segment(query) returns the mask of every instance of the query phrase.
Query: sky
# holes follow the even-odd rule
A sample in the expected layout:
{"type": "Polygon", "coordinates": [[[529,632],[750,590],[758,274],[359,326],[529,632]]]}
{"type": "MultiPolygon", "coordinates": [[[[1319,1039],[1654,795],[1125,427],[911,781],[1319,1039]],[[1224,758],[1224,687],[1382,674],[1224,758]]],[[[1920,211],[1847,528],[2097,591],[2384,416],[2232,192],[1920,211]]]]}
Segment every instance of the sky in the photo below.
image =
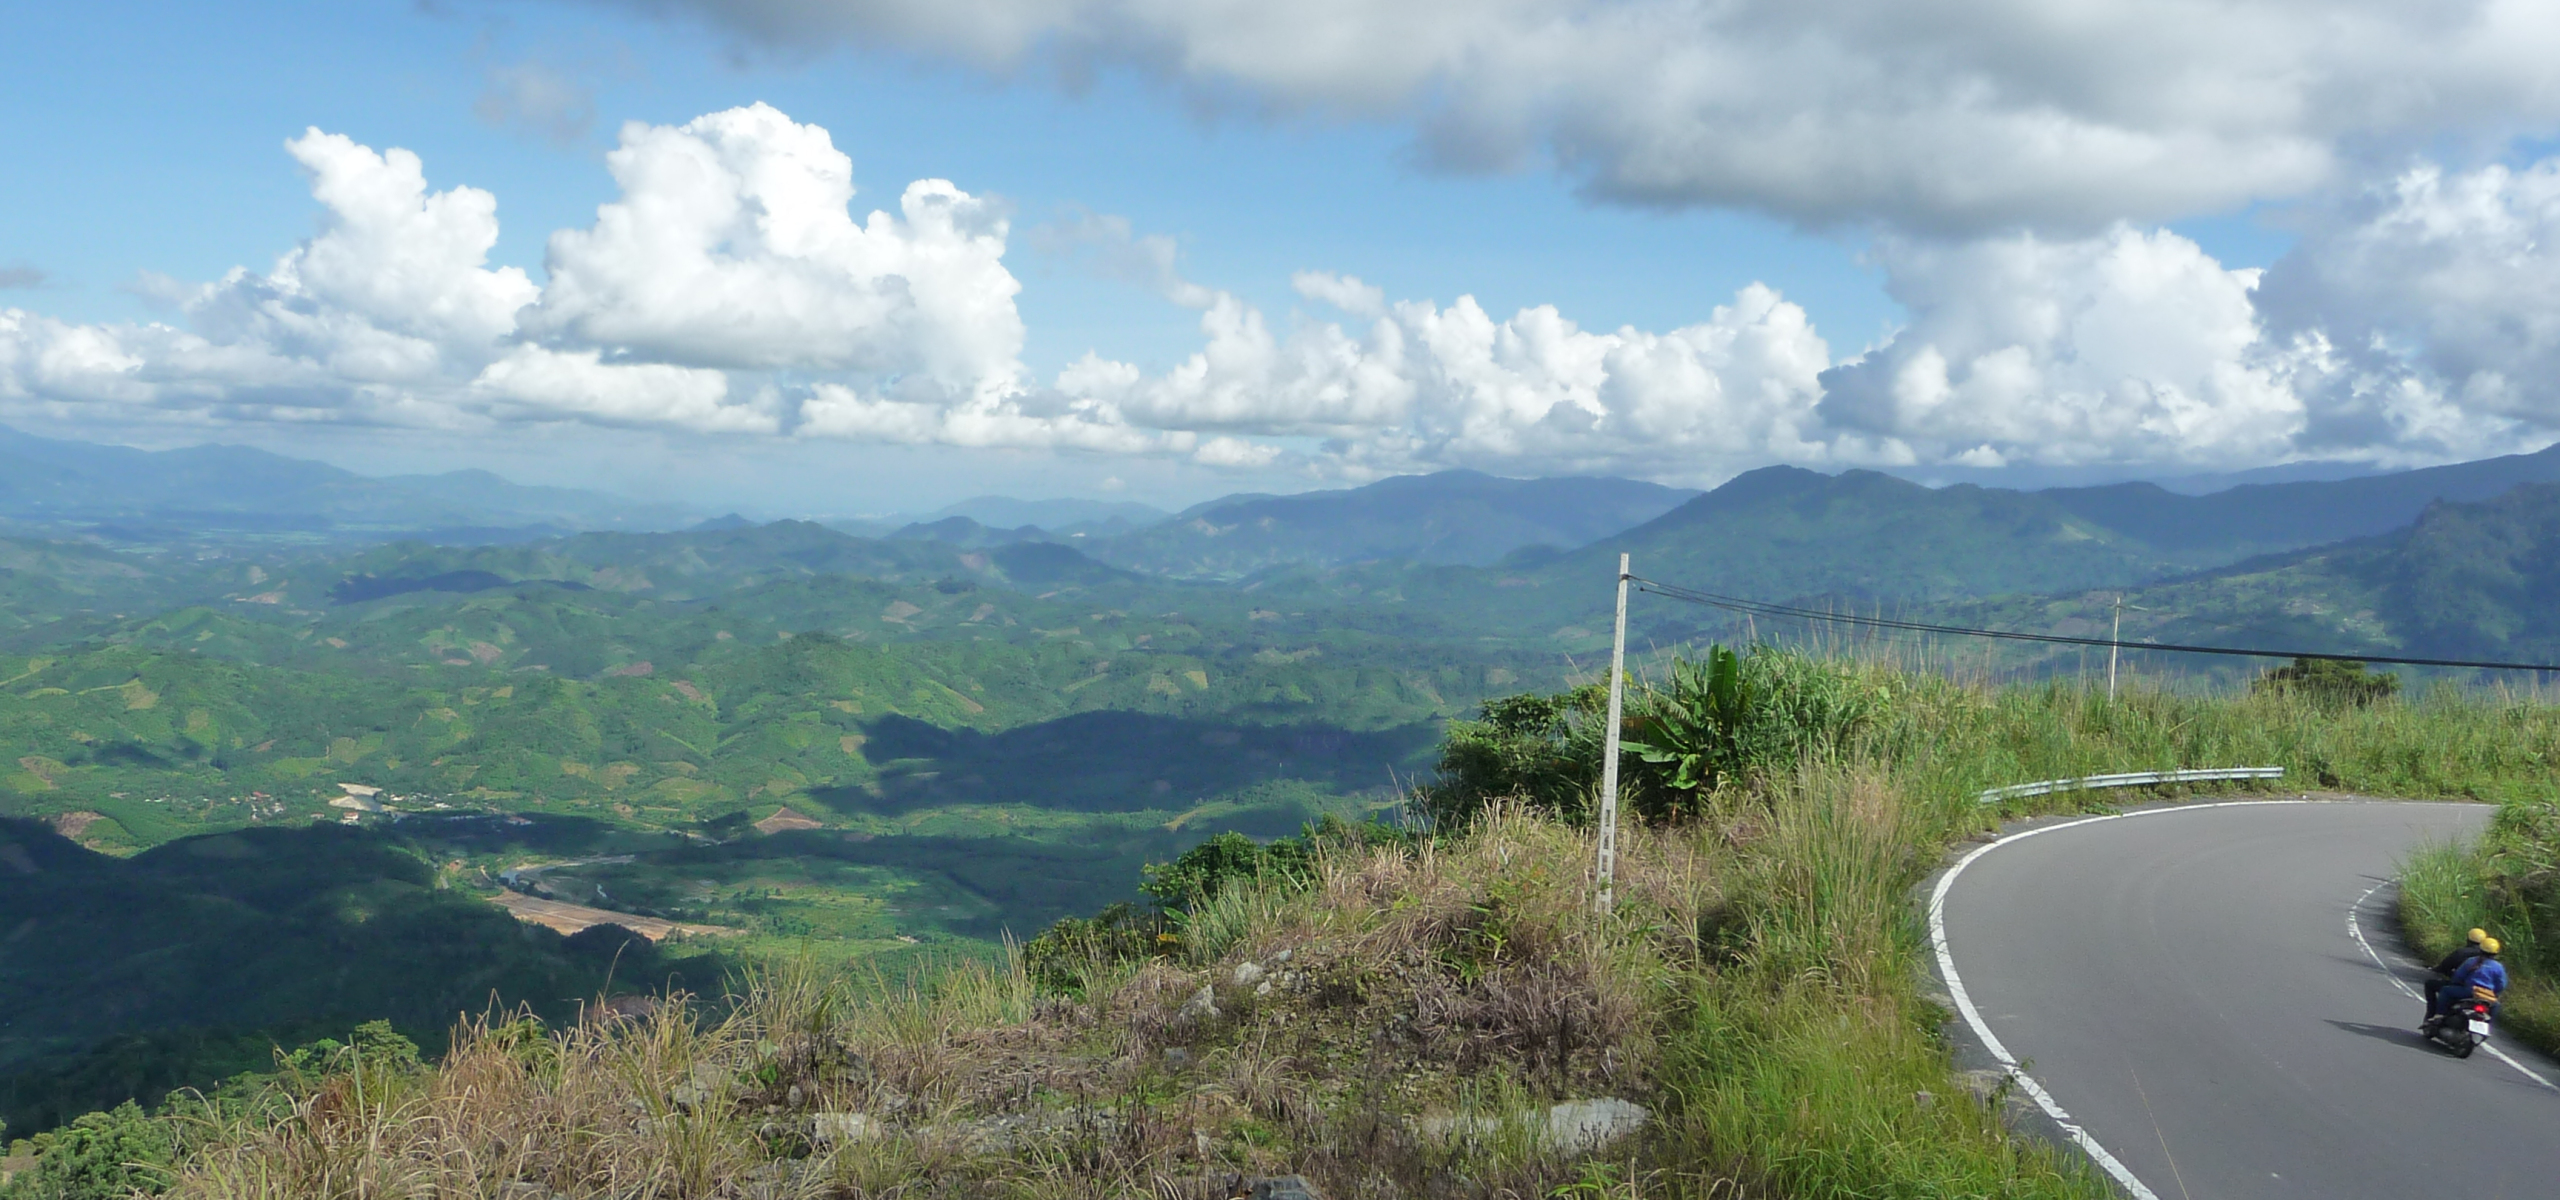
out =
{"type": "Polygon", "coordinates": [[[0,422],[36,433],[151,446],[241,442],[376,473],[486,467],[516,478],[780,516],[927,510],[973,494],[1108,496],[1177,506],[1229,491],[1298,491],[1460,466],[1506,475],[1611,474],[1703,487],[1770,463],[2033,485],[2323,463],[2389,469],[2538,449],[2560,438],[2560,75],[2560,10],[2520,3],[1734,0],[582,0],[458,0],[209,6],[114,1],[19,11],[1,48],[0,422]]]}

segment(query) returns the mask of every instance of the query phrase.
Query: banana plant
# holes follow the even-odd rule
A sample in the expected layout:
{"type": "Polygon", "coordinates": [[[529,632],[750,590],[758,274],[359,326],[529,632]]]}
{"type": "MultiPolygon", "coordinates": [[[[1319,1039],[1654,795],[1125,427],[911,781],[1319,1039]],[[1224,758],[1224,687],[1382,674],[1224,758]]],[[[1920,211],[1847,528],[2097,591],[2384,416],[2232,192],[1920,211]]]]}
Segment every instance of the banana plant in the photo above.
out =
{"type": "Polygon", "coordinates": [[[1685,798],[1711,789],[1737,771],[1745,757],[1742,738],[1758,707],[1757,689],[1744,677],[1740,655],[1720,645],[1709,648],[1704,664],[1674,661],[1669,687],[1657,692],[1653,703],[1631,718],[1623,747],[1648,764],[1672,768],[1664,786],[1685,798]]]}

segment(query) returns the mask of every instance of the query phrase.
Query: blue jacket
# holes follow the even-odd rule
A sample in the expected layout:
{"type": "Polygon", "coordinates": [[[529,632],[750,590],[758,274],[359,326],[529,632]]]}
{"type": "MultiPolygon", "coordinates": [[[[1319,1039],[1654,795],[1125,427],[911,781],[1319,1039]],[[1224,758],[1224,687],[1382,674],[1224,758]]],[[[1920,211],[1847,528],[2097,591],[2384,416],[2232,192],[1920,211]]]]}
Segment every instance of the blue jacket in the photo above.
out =
{"type": "Polygon", "coordinates": [[[2484,955],[2457,972],[2452,981],[2456,988],[2483,987],[2498,995],[2502,996],[2508,982],[2505,969],[2499,961],[2484,955]]]}

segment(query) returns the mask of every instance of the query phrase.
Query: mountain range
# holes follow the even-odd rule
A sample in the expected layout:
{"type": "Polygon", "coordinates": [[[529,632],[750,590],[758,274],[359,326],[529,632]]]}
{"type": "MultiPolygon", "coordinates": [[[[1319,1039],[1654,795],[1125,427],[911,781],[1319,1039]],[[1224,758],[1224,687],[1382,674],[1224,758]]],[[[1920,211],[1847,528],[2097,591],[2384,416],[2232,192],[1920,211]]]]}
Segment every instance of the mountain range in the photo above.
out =
{"type": "Polygon", "coordinates": [[[1485,566],[1528,546],[1575,547],[1659,515],[1698,493],[1649,483],[1611,478],[1506,479],[1462,469],[1428,475],[1391,477],[1363,487],[1283,496],[1239,494],[1193,506],[1156,526],[1089,546],[1094,557],[1140,572],[1183,578],[1236,580],[1277,565],[1325,565],[1401,559],[1422,564],[1485,566]]]}
{"type": "MultiPolygon", "coordinates": [[[[1761,596],[1927,599],[2123,586],[2405,527],[2432,501],[2484,501],[2521,484],[2560,482],[2560,446],[2537,453],[2348,479],[2246,484],[2196,496],[2146,483],[2022,491],[1962,484],[1935,489],[1863,469],[1828,475],[1791,467],[1761,468],[1704,493],[1615,478],[1506,479],[1463,469],[1290,495],[1232,494],[1173,513],[1130,501],[973,497],[911,520],[837,522],[832,528],[868,541],[925,542],[980,553],[1031,542],[1073,547],[1083,558],[1146,576],[1236,582],[1274,571],[1378,567],[1495,567],[1533,593],[1547,582],[1608,573],[1620,551],[1637,556],[1641,572],[1717,582],[1761,596]]],[[[741,532],[757,524],[734,514],[716,519],[582,490],[517,485],[485,472],[373,477],[246,447],[206,445],[162,452],[45,438],[0,428],[0,521],[43,536],[75,531],[125,544],[246,536],[375,541],[403,538],[448,544],[535,541],[588,530],[741,532]]],[[[878,553],[865,563],[810,564],[807,570],[878,570],[878,553]]],[[[1082,570],[1052,551],[1050,570],[1082,570]]]]}
{"type": "Polygon", "coordinates": [[[377,477],[245,446],[203,445],[159,451],[39,437],[0,426],[0,520],[44,528],[76,527],[128,542],[179,539],[206,534],[381,536],[404,533],[454,540],[503,540],[595,528],[675,528],[694,516],[680,507],[648,504],[584,490],[518,485],[483,470],[377,477]]]}

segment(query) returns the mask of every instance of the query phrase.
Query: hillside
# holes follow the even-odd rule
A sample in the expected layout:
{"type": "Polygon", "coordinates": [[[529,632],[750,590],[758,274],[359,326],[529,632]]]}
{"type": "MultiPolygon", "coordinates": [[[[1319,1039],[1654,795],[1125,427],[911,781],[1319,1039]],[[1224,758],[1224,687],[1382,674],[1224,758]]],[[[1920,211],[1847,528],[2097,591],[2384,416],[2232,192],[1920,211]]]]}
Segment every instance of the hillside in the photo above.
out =
{"type": "Polygon", "coordinates": [[[1393,477],[1363,487],[1285,496],[1237,495],[1195,506],[1154,527],[1086,546],[1096,558],[1137,571],[1183,578],[1232,580],[1281,565],[1327,566],[1373,560],[1398,560],[1429,564],[1485,565],[1527,546],[1573,547],[1654,517],[1695,493],[1629,480],[1598,478],[1503,479],[1471,471],[1447,471],[1430,475],[1393,477]]]}
{"type": "Polygon", "coordinates": [[[1538,578],[1558,580],[1608,574],[1618,552],[1636,556],[1643,574],[1761,597],[1922,598],[2060,590],[2143,578],[2171,565],[2157,549],[2092,521],[2077,518],[2039,495],[1960,485],[1933,490],[1867,470],[1832,476],[1775,466],[1748,473],[1650,522],[1621,532],[1536,569],[1538,578]]]}
{"type": "MultiPolygon", "coordinates": [[[[1656,518],[1568,552],[1522,551],[1489,568],[1387,563],[1267,572],[1246,586],[1275,607],[1363,607],[1512,636],[1542,636],[1571,654],[1606,653],[1618,554],[1629,553],[1639,576],[1760,600],[1807,600],[1856,606],[2065,591],[2158,578],[2182,569],[2174,559],[2061,510],[2036,495],[1961,485],[1936,490],[1865,470],[1830,476],[1794,468],[1775,467],[1747,473],[1656,518]]],[[[1721,612],[1648,601],[1629,612],[1633,643],[1664,645],[1741,633],[1721,612]]]]}
{"type": "Polygon", "coordinates": [[[1166,723],[1128,725],[1134,744],[1110,738],[1041,742],[1080,754],[1111,750],[1154,765],[1111,804],[1088,799],[1097,778],[1053,769],[955,788],[963,774],[935,786],[939,802],[1180,813],[1270,780],[1335,781],[1352,792],[1387,787],[1411,749],[1349,753],[1357,738],[1326,753],[1264,758],[1238,752],[1268,728],[1299,731],[1282,739],[1385,732],[1452,715],[1519,675],[1423,651],[1277,654],[1061,638],[1034,647],[972,642],[872,646],[806,633],[688,663],[635,664],[579,680],[544,670],[430,669],[404,676],[272,667],[141,648],[110,647],[0,661],[0,735],[15,753],[0,769],[0,800],[22,816],[84,811],[105,816],[90,836],[148,845],[181,833],[249,822],[264,792],[285,816],[308,817],[346,781],[457,804],[494,805],[674,827],[757,806],[793,804],[832,823],[871,809],[893,761],[965,753],[973,743],[918,738],[904,722],[999,733],[1091,713],[1154,714],[1166,723]],[[1220,764],[1205,776],[1183,765],[1193,758],[1220,764]]]}
{"type": "MultiPolygon", "coordinates": [[[[2560,662],[2560,658],[2560,484],[2524,485],[2486,502],[2431,504],[2411,526],[2385,534],[2261,558],[2123,590],[2125,641],[2282,648],[2317,652],[2533,662],[2560,662]]],[[[1956,625],[2093,637],[2108,637],[2115,590],[1911,606],[1899,614],[1956,625]]],[[[2105,651],[2009,644],[1979,653],[2021,670],[2103,670],[2105,651]]],[[[2255,660],[2147,656],[2134,649],[2125,658],[2137,670],[2225,680],[2243,677],[2265,665],[2255,660]]],[[[2468,672],[2398,667],[2402,676],[2420,680],[2468,672]]]]}

